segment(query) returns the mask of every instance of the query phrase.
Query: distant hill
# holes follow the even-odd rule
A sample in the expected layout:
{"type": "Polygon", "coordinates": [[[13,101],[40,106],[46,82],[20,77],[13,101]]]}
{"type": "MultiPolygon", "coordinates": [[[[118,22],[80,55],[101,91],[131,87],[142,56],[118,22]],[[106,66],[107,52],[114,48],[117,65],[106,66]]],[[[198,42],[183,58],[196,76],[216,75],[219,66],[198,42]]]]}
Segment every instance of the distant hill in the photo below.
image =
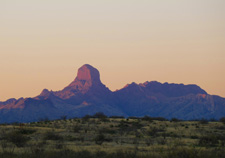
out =
{"type": "Polygon", "coordinates": [[[91,115],[97,112],[102,112],[107,115],[132,116],[142,116],[147,115],[156,117],[157,116],[168,118],[168,119],[174,117],[181,119],[199,119],[204,118],[208,119],[213,118],[217,119],[221,117],[225,116],[225,99],[218,96],[210,95],[205,91],[196,85],[191,85],[160,83],[155,81],[147,82],[139,84],[133,83],[127,85],[123,88],[114,92],[110,91],[101,81],[99,71],[90,65],[84,64],[78,71],[77,76],[74,81],[62,90],[60,91],[51,91],[44,89],[41,94],[33,98],[10,99],[4,102],[0,102],[0,123],[11,122],[26,122],[37,121],[44,118],[53,119],[57,119],[62,116],[73,117],[81,117],[87,114],[91,115]]]}

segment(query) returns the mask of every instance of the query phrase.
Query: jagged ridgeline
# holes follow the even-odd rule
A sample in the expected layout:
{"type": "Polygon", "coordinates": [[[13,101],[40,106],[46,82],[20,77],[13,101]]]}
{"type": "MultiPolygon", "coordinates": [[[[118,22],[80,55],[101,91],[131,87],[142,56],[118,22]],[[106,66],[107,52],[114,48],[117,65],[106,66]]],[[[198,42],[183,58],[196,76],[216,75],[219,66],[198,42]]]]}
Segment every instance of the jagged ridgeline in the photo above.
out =
{"type": "Polygon", "coordinates": [[[78,71],[77,76],[73,82],[60,91],[51,91],[44,89],[41,94],[33,98],[10,99],[4,102],[0,102],[0,123],[11,122],[28,122],[37,121],[44,118],[53,119],[57,119],[62,116],[73,117],[81,117],[88,114],[90,115],[101,112],[109,116],[143,116],[147,115],[155,117],[164,117],[169,119],[175,117],[181,119],[199,119],[204,118],[209,119],[213,118],[218,119],[225,115],[225,99],[218,96],[210,95],[205,91],[196,85],[191,85],[160,83],[155,81],[147,82],[139,84],[133,83],[127,85],[123,88],[117,91],[112,92],[100,81],[100,74],[98,70],[90,65],[84,64],[78,71]]]}

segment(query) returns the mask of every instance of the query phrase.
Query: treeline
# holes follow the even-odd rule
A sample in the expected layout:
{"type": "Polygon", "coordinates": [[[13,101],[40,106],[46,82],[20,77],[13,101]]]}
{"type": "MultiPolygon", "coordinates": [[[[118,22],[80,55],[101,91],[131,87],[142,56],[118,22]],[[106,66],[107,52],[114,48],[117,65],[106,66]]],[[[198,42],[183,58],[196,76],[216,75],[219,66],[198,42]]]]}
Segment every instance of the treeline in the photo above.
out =
{"type": "MultiPolygon", "coordinates": [[[[89,114],[88,114],[82,117],[81,118],[83,120],[87,120],[95,118],[101,119],[102,121],[106,121],[111,118],[114,119],[132,119],[148,121],[150,122],[155,120],[156,121],[168,121],[173,122],[190,121],[197,121],[203,124],[207,124],[209,122],[221,122],[225,124],[225,116],[220,118],[221,119],[215,119],[213,118],[209,119],[201,118],[203,119],[199,119],[183,120],[178,118],[172,117],[174,118],[169,119],[162,117],[153,117],[146,115],[142,117],[132,116],[127,117],[121,116],[115,116],[117,115],[112,116],[108,116],[106,115],[102,112],[98,112],[90,116],[89,114]]],[[[77,119],[81,119],[78,117],[76,117],[70,118],[65,115],[64,115],[57,119],[56,120],[60,120],[77,119]]],[[[46,123],[51,121],[55,121],[55,120],[51,120],[47,117],[43,118],[40,118],[38,122],[46,122],[46,123]]],[[[1,125],[7,125],[11,124],[13,125],[17,125],[22,124],[18,122],[14,122],[12,123],[4,123],[0,124],[1,125]]]]}
{"type": "Polygon", "coordinates": [[[225,124],[225,117],[222,117],[219,119],[218,120],[213,118],[209,119],[204,119],[206,118],[199,119],[185,120],[179,119],[174,117],[170,119],[169,119],[162,117],[153,117],[146,115],[142,117],[132,116],[127,117],[121,116],[108,116],[106,115],[102,112],[98,112],[93,115],[86,115],[83,117],[81,118],[84,119],[96,118],[103,119],[111,118],[116,119],[134,119],[148,121],[169,121],[173,122],[188,121],[198,121],[203,124],[206,123],[211,122],[215,122],[219,121],[225,124]]]}
{"type": "MultiPolygon", "coordinates": [[[[209,122],[217,122],[217,121],[221,122],[225,124],[225,116],[220,118],[221,119],[215,119],[213,118],[209,119],[201,118],[203,119],[199,119],[183,120],[178,118],[172,117],[174,118],[169,119],[162,117],[153,117],[146,115],[142,117],[132,116],[127,117],[121,116],[112,115],[114,116],[108,116],[102,112],[98,112],[92,115],[86,115],[82,117],[81,118],[81,119],[86,120],[96,118],[103,120],[101,121],[106,121],[111,118],[114,119],[133,119],[147,121],[151,122],[155,120],[156,121],[168,121],[173,122],[190,121],[197,121],[201,123],[202,124],[207,124],[209,122]]],[[[45,119],[39,119],[38,123],[39,122],[43,122],[42,121],[46,122],[51,121],[47,118],[43,118],[45,119]]],[[[66,116],[61,116],[59,120],[65,120],[70,119],[66,116]]],[[[69,118],[72,119],[80,119],[77,117],[73,117],[75,118],[69,118]]]]}

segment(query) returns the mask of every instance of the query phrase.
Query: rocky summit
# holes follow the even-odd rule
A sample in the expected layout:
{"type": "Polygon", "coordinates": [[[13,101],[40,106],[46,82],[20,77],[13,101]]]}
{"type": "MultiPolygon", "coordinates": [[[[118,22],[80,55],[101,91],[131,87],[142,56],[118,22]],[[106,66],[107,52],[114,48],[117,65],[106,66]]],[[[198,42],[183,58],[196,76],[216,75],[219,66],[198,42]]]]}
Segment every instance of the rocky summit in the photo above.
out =
{"type": "Polygon", "coordinates": [[[61,91],[55,92],[54,91],[54,95],[55,95],[62,99],[68,99],[72,97],[74,97],[78,95],[92,94],[93,95],[100,94],[104,95],[105,93],[107,94],[111,92],[105,85],[103,85],[100,79],[100,74],[98,70],[90,65],[86,64],[79,68],[78,71],[77,76],[73,82],[71,83],[61,91]]]}
{"type": "Polygon", "coordinates": [[[76,77],[70,84],[60,91],[51,91],[44,89],[41,94],[33,98],[21,98],[17,100],[13,98],[3,102],[0,102],[0,123],[21,122],[29,122],[36,121],[47,118],[50,119],[57,119],[63,116],[66,116],[70,118],[75,117],[81,117],[88,114],[92,115],[97,112],[102,112],[109,116],[115,115],[120,116],[138,116],[138,117],[147,115],[155,117],[164,117],[169,119],[174,117],[185,120],[192,119],[199,119],[204,118],[209,119],[213,118],[216,119],[225,116],[225,98],[209,94],[198,86],[196,85],[192,85],[161,83],[156,81],[152,81],[138,84],[134,83],[128,84],[123,88],[114,92],[110,91],[100,80],[100,74],[98,70],[90,65],[86,64],[79,68],[76,77]]]}

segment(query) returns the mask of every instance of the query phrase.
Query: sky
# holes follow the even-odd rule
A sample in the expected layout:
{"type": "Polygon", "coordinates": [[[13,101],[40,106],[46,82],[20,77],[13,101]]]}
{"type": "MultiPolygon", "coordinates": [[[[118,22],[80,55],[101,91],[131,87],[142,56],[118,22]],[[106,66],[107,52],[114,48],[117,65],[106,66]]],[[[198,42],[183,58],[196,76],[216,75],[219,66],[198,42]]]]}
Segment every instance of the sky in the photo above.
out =
{"type": "Polygon", "coordinates": [[[44,88],[55,91],[63,89],[66,86],[76,77],[77,69],[84,64],[89,64],[97,68],[100,72],[102,81],[109,89],[113,90],[120,89],[128,83],[134,82],[139,83],[147,81],[154,81],[174,83],[194,84],[198,85],[209,93],[225,97],[225,0],[219,0],[102,0],[0,0],[0,102],[10,98],[31,97],[37,96],[44,88]]]}

